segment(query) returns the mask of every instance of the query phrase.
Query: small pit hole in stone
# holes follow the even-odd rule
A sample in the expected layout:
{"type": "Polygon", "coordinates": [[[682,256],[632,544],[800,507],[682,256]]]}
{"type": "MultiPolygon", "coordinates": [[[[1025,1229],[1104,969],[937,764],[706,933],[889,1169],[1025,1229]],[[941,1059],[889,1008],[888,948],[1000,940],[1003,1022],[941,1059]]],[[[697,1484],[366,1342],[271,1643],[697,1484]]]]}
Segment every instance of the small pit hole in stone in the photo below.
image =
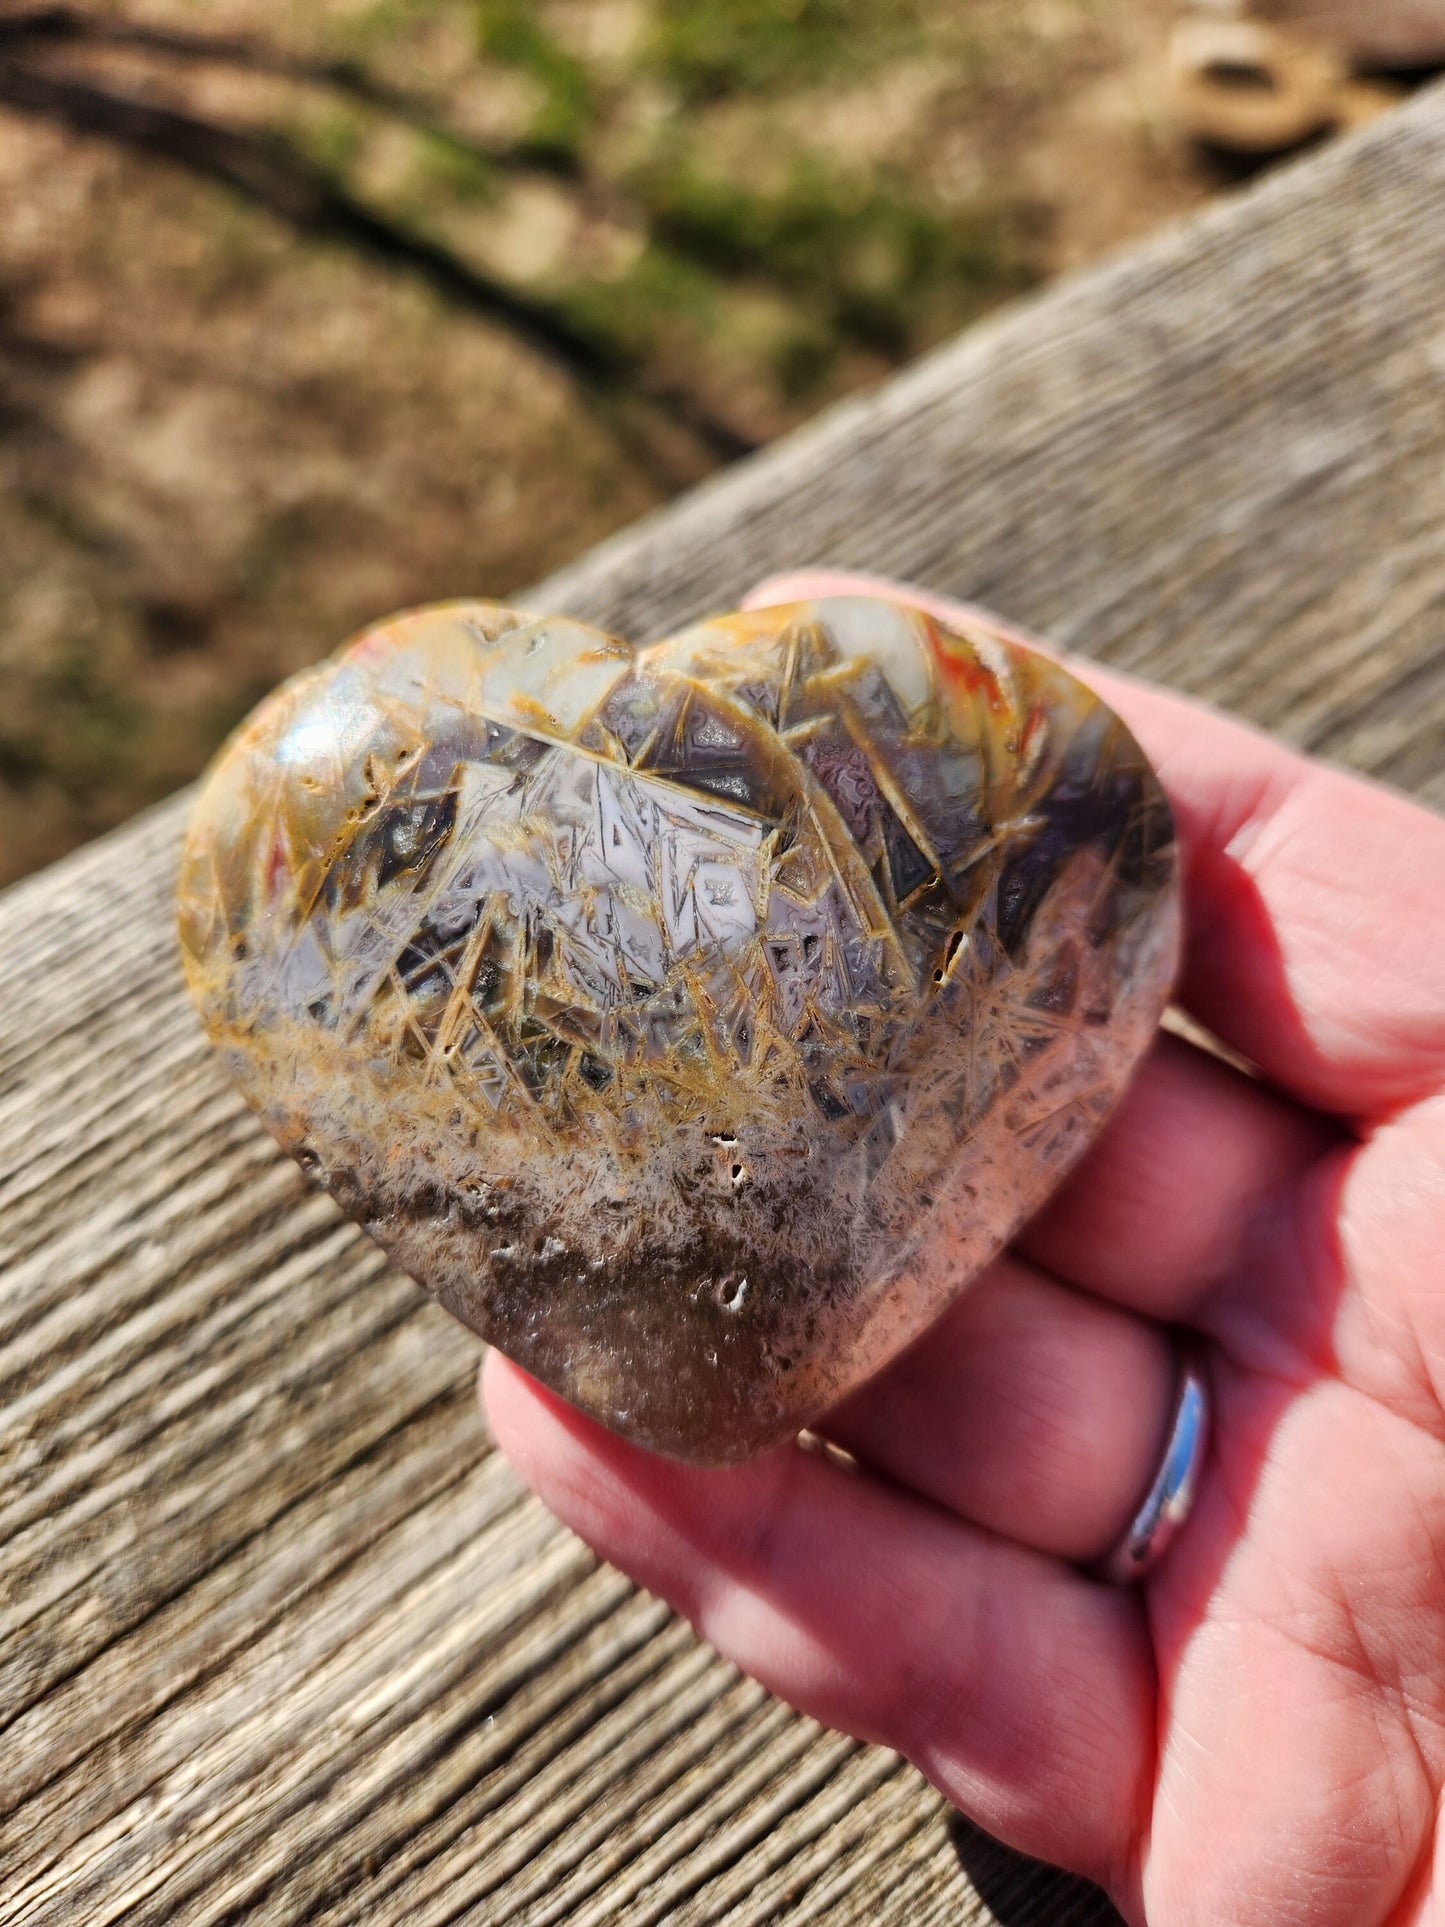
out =
{"type": "Polygon", "coordinates": [[[943,962],[933,973],[933,981],[939,985],[944,982],[961,946],[963,939],[963,931],[954,931],[949,939],[943,962]]]}
{"type": "Polygon", "coordinates": [[[749,1285],[749,1278],[745,1275],[738,1279],[724,1279],[719,1282],[716,1288],[717,1301],[723,1310],[735,1314],[742,1311],[749,1285]]]}

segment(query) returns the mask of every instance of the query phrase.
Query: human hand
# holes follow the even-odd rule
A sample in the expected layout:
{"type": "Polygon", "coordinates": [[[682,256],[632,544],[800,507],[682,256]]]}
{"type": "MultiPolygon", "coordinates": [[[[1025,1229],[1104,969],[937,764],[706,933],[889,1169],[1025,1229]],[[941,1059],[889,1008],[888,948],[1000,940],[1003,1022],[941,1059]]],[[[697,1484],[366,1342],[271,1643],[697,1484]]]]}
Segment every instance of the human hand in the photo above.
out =
{"type": "MultiPolygon", "coordinates": [[[[1176,812],[1185,877],[1187,949],[1181,1003],[1262,1072],[1259,1082],[1171,1036],[1160,1037],[1100,1141],[1042,1215],[913,1347],[818,1427],[858,1459],[859,1473],[793,1446],[741,1468],[705,1472],[652,1457],[587,1421],[493,1353],[483,1376],[494,1434],[528,1483],[600,1553],[676,1606],[716,1647],[784,1698],[826,1723],[904,1751],[960,1809],[1013,1846],[1095,1877],[1134,1922],[1240,1927],[1416,1927],[1445,1914],[1445,1870],[1434,1893],[1445,1747],[1445,824],[1400,797],[1306,759],[1192,703],[1081,662],[1077,671],[1123,715],[1161,775],[1176,812]],[[1084,1570],[1119,1536],[1154,1471],[1174,1394],[1176,1341],[1165,1327],[1197,1333],[1213,1391],[1213,1444],[1191,1519],[1143,1585],[1121,1591],[1084,1570]]],[[[763,584],[751,606],[848,591],[892,593],[949,618],[947,602],[857,577],[805,575],[763,584]]]]}

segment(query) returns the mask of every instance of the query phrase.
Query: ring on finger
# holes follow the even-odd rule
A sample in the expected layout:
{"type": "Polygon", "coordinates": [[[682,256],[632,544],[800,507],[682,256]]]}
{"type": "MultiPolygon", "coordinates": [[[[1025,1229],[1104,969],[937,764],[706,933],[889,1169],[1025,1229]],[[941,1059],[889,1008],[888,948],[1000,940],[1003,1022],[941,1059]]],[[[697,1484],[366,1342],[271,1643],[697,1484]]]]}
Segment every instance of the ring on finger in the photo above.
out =
{"type": "Polygon", "coordinates": [[[1163,1451],[1157,1470],[1137,1511],[1116,1544],[1094,1567],[1099,1577],[1117,1586],[1138,1582],[1155,1566],[1186,1521],[1194,1503],[1208,1449],[1210,1426],[1210,1395],[1202,1361],[1195,1346],[1181,1351],[1177,1386],[1163,1451]]]}

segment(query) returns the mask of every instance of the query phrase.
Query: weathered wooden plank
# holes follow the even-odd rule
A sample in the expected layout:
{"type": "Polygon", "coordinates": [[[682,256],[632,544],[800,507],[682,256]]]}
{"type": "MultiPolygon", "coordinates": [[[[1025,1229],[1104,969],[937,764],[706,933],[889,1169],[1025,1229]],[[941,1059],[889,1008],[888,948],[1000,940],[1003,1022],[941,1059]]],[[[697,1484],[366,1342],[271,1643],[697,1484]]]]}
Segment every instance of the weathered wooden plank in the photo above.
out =
{"type": "MultiPolygon", "coordinates": [[[[952,1822],[909,1768],[796,1720],[554,1527],[488,1451],[471,1399],[476,1347],[303,1187],[227,1089],[183,1002],[169,931],[171,874],[184,803],[178,800],[0,899],[0,1922],[549,1923],[1105,1921],[1100,1900],[952,1822]]],[[[1445,800],[1445,97],[1440,93],[1153,245],[1003,318],[555,577],[531,598],[642,636],[733,601],[756,575],[808,560],[889,569],[987,601],[1077,647],[1228,703],[1304,744],[1445,800]]]]}

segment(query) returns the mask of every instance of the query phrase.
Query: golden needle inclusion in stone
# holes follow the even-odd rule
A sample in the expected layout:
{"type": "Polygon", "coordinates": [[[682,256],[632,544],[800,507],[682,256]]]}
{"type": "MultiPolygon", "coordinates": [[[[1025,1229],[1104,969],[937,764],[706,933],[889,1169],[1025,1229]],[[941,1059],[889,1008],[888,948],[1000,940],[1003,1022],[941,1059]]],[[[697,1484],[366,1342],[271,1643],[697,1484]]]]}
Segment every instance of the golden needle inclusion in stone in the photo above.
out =
{"type": "Polygon", "coordinates": [[[577,1405],[645,1445],[698,1462],[739,1460],[804,1427],[913,1338],[1041,1202],[1095,1134],[1154,1031],[1175,971],[1178,924],[1173,828],[1159,785],[1120,719],[1048,658],[984,629],[960,633],[885,601],[845,598],[724,617],[642,650],[575,622],[462,603],[398,617],[274,693],[230,742],[205,780],[184,855],[180,920],[190,988],[247,1099],[314,1179],[454,1315],[577,1405]]]}

